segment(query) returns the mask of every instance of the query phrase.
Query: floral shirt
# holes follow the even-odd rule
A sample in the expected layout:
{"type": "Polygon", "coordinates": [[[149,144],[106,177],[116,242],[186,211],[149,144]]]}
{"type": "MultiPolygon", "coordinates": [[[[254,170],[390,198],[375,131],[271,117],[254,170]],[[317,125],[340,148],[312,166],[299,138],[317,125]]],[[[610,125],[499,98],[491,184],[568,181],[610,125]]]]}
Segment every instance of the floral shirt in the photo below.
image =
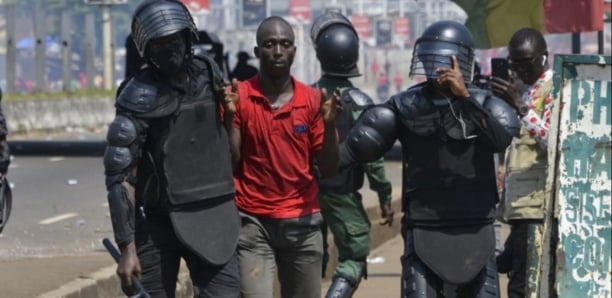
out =
{"type": "Polygon", "coordinates": [[[521,120],[523,124],[527,129],[529,133],[541,147],[546,148],[547,146],[548,134],[553,103],[551,92],[547,92],[545,96],[542,96],[541,92],[537,92],[547,81],[552,80],[553,72],[550,68],[541,75],[535,83],[523,94],[522,98],[529,107],[529,111],[521,120]]]}

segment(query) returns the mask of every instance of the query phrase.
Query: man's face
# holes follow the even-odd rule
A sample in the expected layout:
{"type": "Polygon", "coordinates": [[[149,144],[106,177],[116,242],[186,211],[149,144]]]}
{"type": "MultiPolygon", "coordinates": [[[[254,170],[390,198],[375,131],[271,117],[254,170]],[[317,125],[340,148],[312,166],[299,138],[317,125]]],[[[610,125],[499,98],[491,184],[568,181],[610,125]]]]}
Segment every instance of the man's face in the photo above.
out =
{"type": "Polygon", "coordinates": [[[515,47],[509,47],[508,50],[509,54],[508,59],[510,69],[517,74],[518,77],[525,83],[530,85],[536,82],[539,77],[546,69],[546,58],[544,57],[546,53],[541,51],[537,51],[532,43],[528,42],[524,42],[521,46],[515,47]]]}
{"type": "Polygon", "coordinates": [[[254,50],[256,56],[260,61],[260,71],[269,75],[276,76],[289,74],[291,66],[293,62],[296,50],[294,43],[294,36],[293,31],[290,26],[282,22],[267,22],[260,30],[257,42],[258,46],[254,50]]]}
{"type": "Polygon", "coordinates": [[[181,31],[174,34],[163,37],[152,39],[147,45],[146,55],[148,59],[153,65],[156,68],[167,75],[173,75],[179,72],[182,68],[185,61],[185,57],[187,49],[187,43],[184,35],[181,31]]]}

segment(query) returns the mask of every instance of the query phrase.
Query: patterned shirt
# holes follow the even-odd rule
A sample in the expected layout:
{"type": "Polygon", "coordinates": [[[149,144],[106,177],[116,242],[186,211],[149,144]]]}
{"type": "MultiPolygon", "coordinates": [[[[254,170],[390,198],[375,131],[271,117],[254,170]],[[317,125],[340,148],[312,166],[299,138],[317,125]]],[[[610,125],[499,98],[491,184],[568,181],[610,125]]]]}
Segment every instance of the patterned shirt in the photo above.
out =
{"type": "Polygon", "coordinates": [[[527,129],[530,134],[542,148],[547,148],[548,133],[553,105],[552,95],[549,91],[543,97],[541,92],[536,92],[547,82],[552,79],[553,71],[550,69],[541,74],[541,75],[535,83],[523,94],[522,98],[529,107],[529,112],[521,119],[523,124],[527,129]]]}

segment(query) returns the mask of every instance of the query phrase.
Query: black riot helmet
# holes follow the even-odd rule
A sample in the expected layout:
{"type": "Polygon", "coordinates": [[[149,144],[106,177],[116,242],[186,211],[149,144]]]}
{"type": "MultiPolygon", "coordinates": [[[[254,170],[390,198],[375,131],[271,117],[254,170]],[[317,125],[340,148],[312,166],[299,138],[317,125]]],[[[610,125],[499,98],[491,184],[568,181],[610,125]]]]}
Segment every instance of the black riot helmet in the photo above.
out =
{"type": "Polygon", "coordinates": [[[131,34],[137,48],[141,56],[144,56],[145,50],[149,41],[153,39],[168,36],[184,30],[188,31],[188,48],[191,49],[193,41],[198,39],[198,31],[190,13],[183,3],[177,0],[146,0],[138,6],[133,16],[131,28],[131,34]]]}
{"type": "Polygon", "coordinates": [[[464,78],[465,82],[471,82],[473,77],[474,59],[474,43],[472,35],[468,29],[462,24],[452,21],[439,21],[429,26],[417,40],[414,46],[413,55],[410,71],[410,76],[417,75],[424,75],[429,79],[438,79],[437,68],[452,68],[451,56],[455,55],[459,64],[459,67],[464,78]]]}
{"type": "Polygon", "coordinates": [[[349,20],[340,13],[329,11],[317,18],[313,24],[310,36],[315,48],[316,54],[321,66],[323,74],[342,77],[354,77],[362,75],[358,72],[357,63],[359,56],[359,39],[357,33],[349,20]]]}

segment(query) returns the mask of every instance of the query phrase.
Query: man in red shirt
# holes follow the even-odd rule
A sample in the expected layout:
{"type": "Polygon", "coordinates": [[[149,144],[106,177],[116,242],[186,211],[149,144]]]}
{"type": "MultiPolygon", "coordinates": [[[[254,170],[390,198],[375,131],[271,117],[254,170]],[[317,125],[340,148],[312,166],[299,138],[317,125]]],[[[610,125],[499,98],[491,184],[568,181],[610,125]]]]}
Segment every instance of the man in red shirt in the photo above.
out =
{"type": "Polygon", "coordinates": [[[261,23],[256,33],[257,45],[253,51],[260,61],[259,74],[247,81],[239,83],[234,79],[225,99],[239,97],[239,103],[235,112],[230,136],[236,191],[236,203],[242,215],[242,226],[238,249],[241,271],[241,287],[242,297],[273,297],[273,285],[277,265],[282,297],[320,297],[323,243],[320,227],[322,221],[317,198],[318,190],[313,161],[317,160],[319,172],[326,177],[334,175],[337,169],[339,154],[334,120],[341,109],[339,96],[336,91],[331,98],[327,99],[325,90],[319,91],[303,84],[289,74],[296,50],[293,30],[288,22],[279,17],[269,17],[261,23]]]}

